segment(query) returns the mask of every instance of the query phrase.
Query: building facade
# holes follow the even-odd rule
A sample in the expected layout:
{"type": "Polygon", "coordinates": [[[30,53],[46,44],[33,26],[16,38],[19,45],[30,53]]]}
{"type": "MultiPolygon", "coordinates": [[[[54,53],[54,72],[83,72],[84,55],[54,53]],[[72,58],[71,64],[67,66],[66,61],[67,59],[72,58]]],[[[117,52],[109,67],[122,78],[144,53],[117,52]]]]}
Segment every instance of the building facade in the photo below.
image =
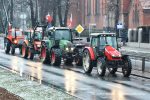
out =
{"type": "MultiPolygon", "coordinates": [[[[81,24],[85,29],[89,29],[89,30],[93,29],[95,30],[102,31],[107,30],[107,29],[111,31],[115,28],[116,8],[113,7],[117,5],[117,0],[71,0],[72,4],[69,12],[71,16],[72,13],[73,23],[72,27],[74,28],[79,24],[81,24]]],[[[120,0],[119,5],[119,18],[118,23],[122,23],[127,30],[128,28],[128,37],[129,42],[140,43],[150,43],[150,1],[148,0],[120,0]]]]}

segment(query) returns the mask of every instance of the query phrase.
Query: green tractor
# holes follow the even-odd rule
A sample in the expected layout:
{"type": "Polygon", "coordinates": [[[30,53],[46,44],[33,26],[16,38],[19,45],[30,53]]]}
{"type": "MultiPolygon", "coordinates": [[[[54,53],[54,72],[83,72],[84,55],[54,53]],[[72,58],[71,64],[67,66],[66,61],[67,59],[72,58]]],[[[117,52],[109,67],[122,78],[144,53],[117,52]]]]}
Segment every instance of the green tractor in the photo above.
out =
{"type": "Polygon", "coordinates": [[[85,45],[75,44],[73,42],[73,37],[72,32],[69,28],[65,27],[52,27],[48,29],[46,29],[46,32],[45,32],[47,36],[46,37],[42,42],[41,45],[41,59],[43,63],[51,64],[55,66],[60,66],[61,62],[62,58],[63,59],[65,64],[69,65],[72,64],[73,61],[75,61],[76,65],[80,66],[81,64],[82,66],[82,50],[84,46],[85,45]]]}

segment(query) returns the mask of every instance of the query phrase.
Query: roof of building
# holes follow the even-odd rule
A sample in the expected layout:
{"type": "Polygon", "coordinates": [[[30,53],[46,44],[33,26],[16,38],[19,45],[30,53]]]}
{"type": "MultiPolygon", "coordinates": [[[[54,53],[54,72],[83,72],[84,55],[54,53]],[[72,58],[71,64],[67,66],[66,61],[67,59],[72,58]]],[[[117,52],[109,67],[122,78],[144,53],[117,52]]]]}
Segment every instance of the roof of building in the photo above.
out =
{"type": "Polygon", "coordinates": [[[143,9],[150,9],[150,0],[139,0],[143,9]]]}

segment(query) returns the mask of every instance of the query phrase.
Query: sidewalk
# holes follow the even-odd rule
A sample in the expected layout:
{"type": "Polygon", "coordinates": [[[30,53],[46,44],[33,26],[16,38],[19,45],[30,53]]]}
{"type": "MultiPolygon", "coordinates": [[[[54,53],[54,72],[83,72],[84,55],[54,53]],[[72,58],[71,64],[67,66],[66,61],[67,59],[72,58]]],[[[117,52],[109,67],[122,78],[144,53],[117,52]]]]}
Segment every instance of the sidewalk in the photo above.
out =
{"type": "Polygon", "coordinates": [[[135,56],[139,56],[144,57],[142,56],[150,58],[150,50],[145,48],[131,47],[127,45],[128,46],[125,46],[121,47],[120,51],[123,53],[135,56]]]}
{"type": "MultiPolygon", "coordinates": [[[[3,88],[4,88],[10,92],[10,94],[12,93],[26,100],[78,100],[78,98],[76,98],[66,93],[61,90],[59,90],[50,85],[46,86],[33,81],[31,81],[25,78],[21,77],[18,75],[9,71],[5,70],[1,68],[0,69],[0,87],[3,88]]],[[[11,99],[7,99],[3,98],[3,99],[0,100],[9,100],[11,99]]],[[[18,99],[13,99],[16,100],[18,99]]]]}

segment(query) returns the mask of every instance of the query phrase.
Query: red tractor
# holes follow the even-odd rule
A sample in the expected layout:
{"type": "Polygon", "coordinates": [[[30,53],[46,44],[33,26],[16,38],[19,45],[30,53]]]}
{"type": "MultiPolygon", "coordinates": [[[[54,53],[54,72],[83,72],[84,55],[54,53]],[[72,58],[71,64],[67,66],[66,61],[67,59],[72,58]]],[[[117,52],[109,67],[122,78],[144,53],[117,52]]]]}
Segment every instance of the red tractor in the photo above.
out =
{"type": "Polygon", "coordinates": [[[104,76],[107,68],[111,74],[115,74],[118,68],[122,68],[122,72],[124,76],[124,77],[128,77],[131,73],[132,67],[131,61],[128,55],[124,55],[119,52],[117,40],[116,35],[115,33],[92,33],[90,38],[86,39],[90,41],[90,46],[85,47],[85,49],[83,51],[83,68],[85,72],[86,73],[90,74],[93,68],[94,67],[96,66],[97,67],[97,71],[99,75],[100,76],[104,76]]]}
{"type": "Polygon", "coordinates": [[[15,29],[11,28],[8,30],[8,33],[5,38],[4,40],[5,52],[7,55],[11,50],[11,54],[15,54],[15,48],[19,48],[20,50],[20,54],[21,52],[21,48],[24,38],[23,32],[19,29],[13,28],[15,29]]]}
{"type": "Polygon", "coordinates": [[[41,47],[42,33],[43,35],[41,28],[42,27],[37,27],[33,30],[31,30],[25,31],[25,34],[27,34],[22,46],[22,57],[31,59],[32,61],[33,59],[35,54],[40,54],[41,47]],[[40,30],[37,29],[40,28],[40,30]]]}

